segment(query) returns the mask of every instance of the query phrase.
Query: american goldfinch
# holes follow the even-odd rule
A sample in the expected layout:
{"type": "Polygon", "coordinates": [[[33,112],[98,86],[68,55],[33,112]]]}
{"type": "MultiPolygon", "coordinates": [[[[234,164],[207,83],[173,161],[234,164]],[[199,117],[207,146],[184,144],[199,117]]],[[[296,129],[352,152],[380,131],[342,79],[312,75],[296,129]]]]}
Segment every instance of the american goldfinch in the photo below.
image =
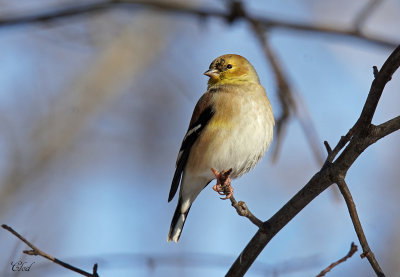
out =
{"type": "Polygon", "coordinates": [[[204,188],[215,178],[214,172],[232,169],[230,178],[236,178],[252,169],[263,156],[271,143],[273,136],[274,119],[270,102],[255,70],[248,60],[238,54],[226,54],[215,59],[204,74],[209,77],[207,90],[197,102],[186,134],[181,145],[176,164],[176,170],[173,178],[168,200],[169,203],[176,193],[180,183],[180,189],[178,202],[166,241],[178,242],[187,216],[193,202],[200,192],[204,188]]]}

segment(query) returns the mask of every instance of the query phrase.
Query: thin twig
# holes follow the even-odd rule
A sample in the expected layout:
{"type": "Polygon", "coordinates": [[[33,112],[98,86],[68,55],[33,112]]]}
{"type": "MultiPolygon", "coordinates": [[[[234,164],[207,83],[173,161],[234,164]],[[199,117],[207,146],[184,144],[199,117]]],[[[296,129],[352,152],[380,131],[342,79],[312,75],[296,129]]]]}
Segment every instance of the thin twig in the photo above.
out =
{"type": "Polygon", "coordinates": [[[341,137],[338,143],[333,150],[330,151],[330,153],[328,153],[328,156],[326,160],[327,162],[332,163],[335,158],[337,155],[350,140],[353,134],[353,128],[348,131],[348,132],[345,136],[341,136],[341,137]]]}
{"type": "Polygon", "coordinates": [[[31,248],[31,250],[25,250],[22,252],[28,255],[38,255],[43,257],[70,270],[80,274],[84,276],[91,277],[99,277],[98,273],[97,272],[97,262],[93,267],[93,273],[89,273],[85,271],[66,263],[52,256],[41,250],[31,243],[21,235],[12,228],[4,224],[0,225],[8,231],[18,238],[31,248]]]}
{"type": "Polygon", "coordinates": [[[254,224],[259,228],[261,228],[263,224],[264,223],[253,214],[251,212],[248,208],[245,202],[241,201],[237,202],[233,195],[229,198],[230,200],[232,205],[236,210],[239,215],[247,218],[254,224]]]}
{"type": "Polygon", "coordinates": [[[328,155],[331,155],[329,154],[333,151],[332,150],[328,142],[326,141],[324,141],[324,144],[326,148],[328,155]]]}
{"type": "Polygon", "coordinates": [[[379,71],[377,67],[378,66],[373,66],[373,74],[376,79],[378,72],[379,74],[379,71]]]}
{"type": "Polygon", "coordinates": [[[231,205],[235,208],[238,214],[239,215],[247,218],[260,229],[262,226],[263,222],[259,219],[253,214],[251,212],[248,208],[245,202],[241,201],[237,202],[233,195],[233,191],[229,177],[232,171],[232,168],[228,170],[216,171],[215,169],[211,169],[213,173],[217,179],[217,184],[212,188],[219,193],[218,194],[227,196],[224,198],[220,198],[223,200],[229,199],[231,201],[231,205]]]}
{"type": "Polygon", "coordinates": [[[374,254],[370,248],[365,235],[360,221],[358,215],[355,204],[352,197],[351,193],[344,179],[338,179],[337,184],[344,198],[355,230],[363,250],[361,257],[366,257],[374,270],[379,277],[383,277],[385,276],[380,266],[376,259],[374,254]]]}
{"type": "Polygon", "coordinates": [[[357,250],[357,246],[352,241],[351,246],[349,252],[342,258],[335,262],[331,264],[319,273],[316,277],[320,277],[325,276],[325,274],[329,272],[331,270],[336,266],[340,264],[341,263],[345,262],[348,258],[352,257],[353,255],[357,250]]]}

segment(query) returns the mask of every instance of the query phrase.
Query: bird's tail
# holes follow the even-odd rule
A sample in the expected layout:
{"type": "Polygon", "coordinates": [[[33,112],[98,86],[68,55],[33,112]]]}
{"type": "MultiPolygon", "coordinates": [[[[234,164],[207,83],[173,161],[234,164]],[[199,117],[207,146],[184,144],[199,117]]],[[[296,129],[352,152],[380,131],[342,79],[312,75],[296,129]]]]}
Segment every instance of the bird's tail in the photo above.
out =
{"type": "Polygon", "coordinates": [[[182,199],[180,199],[177,206],[173,217],[172,220],[169,232],[167,237],[167,241],[169,242],[173,241],[177,243],[178,242],[181,235],[182,230],[184,226],[185,221],[189,212],[191,205],[187,208],[185,212],[182,212],[182,199]]]}

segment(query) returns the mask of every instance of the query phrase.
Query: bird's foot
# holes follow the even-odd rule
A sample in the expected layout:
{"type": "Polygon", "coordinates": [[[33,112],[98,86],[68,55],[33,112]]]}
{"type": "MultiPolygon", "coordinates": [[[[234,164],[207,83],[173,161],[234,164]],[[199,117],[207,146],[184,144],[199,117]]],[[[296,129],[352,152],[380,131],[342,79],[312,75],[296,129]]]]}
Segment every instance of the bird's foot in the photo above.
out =
{"type": "Polygon", "coordinates": [[[225,200],[231,198],[233,195],[233,188],[231,185],[231,181],[230,177],[229,177],[232,172],[232,168],[226,171],[224,170],[220,172],[216,170],[212,167],[211,170],[215,176],[217,180],[217,184],[213,186],[213,190],[217,192],[217,193],[221,195],[225,195],[225,197],[220,199],[225,200]]]}

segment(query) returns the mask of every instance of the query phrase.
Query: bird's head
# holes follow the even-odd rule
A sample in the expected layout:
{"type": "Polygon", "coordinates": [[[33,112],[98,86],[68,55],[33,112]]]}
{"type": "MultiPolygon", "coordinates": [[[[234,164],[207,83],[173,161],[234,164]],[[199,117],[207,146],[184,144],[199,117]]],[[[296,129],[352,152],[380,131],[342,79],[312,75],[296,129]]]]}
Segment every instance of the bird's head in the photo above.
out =
{"type": "Polygon", "coordinates": [[[208,86],[228,84],[238,84],[242,82],[255,82],[259,83],[259,78],[255,70],[248,60],[240,55],[232,54],[227,54],[219,57],[214,60],[210,65],[209,69],[204,74],[210,77],[208,82],[208,86]]]}

